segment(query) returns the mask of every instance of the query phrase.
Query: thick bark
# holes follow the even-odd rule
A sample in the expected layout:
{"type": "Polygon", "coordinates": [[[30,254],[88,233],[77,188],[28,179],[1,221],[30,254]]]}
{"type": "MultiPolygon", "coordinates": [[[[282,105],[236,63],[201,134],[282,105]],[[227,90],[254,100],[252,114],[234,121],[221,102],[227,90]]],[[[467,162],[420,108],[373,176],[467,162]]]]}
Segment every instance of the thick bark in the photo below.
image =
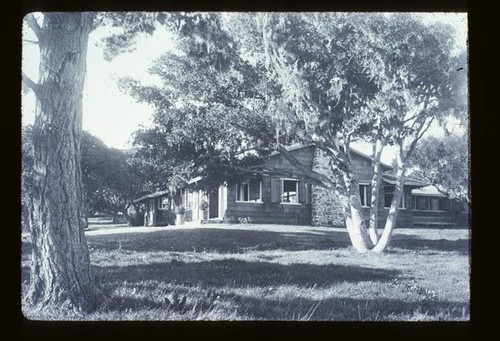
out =
{"type": "Polygon", "coordinates": [[[84,206],[81,167],[82,96],[86,69],[86,60],[88,39],[92,23],[92,16],[88,13],[46,13],[40,32],[40,78],[36,95],[37,103],[33,133],[34,139],[34,168],[35,178],[30,211],[30,219],[32,242],[32,259],[29,290],[27,299],[31,304],[39,307],[52,306],[59,307],[64,303],[76,310],[88,311],[95,307],[98,290],[91,277],[89,254],[84,231],[86,214],[84,206]]]}
{"type": "Polygon", "coordinates": [[[371,187],[370,218],[368,231],[371,241],[375,246],[378,242],[379,237],[378,234],[378,203],[379,189],[380,181],[382,176],[380,166],[380,162],[381,154],[383,149],[383,145],[381,139],[377,139],[373,146],[373,158],[372,162],[373,172],[371,183],[371,187]]]}

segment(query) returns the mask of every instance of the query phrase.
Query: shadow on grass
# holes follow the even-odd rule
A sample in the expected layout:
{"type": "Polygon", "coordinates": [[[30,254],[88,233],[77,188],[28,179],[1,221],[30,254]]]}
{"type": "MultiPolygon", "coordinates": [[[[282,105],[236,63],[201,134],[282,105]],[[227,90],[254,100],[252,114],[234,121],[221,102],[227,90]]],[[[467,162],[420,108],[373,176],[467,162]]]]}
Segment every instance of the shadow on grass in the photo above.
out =
{"type": "Polygon", "coordinates": [[[450,240],[442,239],[423,239],[419,236],[405,235],[403,236],[396,236],[391,240],[390,248],[399,248],[409,250],[419,250],[436,251],[436,253],[442,251],[448,251],[457,252],[462,255],[469,255],[469,240],[467,239],[450,240]]]}
{"type": "Polygon", "coordinates": [[[397,299],[377,298],[369,299],[335,298],[325,299],[318,301],[305,298],[298,298],[283,300],[270,300],[265,298],[235,297],[240,314],[249,316],[253,319],[278,320],[320,320],[353,321],[406,320],[410,319],[421,320],[463,320],[469,318],[469,305],[461,302],[426,300],[409,302],[397,299]]]}
{"type": "Polygon", "coordinates": [[[223,253],[236,253],[251,250],[269,250],[282,249],[291,251],[304,250],[325,250],[351,247],[347,233],[340,232],[324,233],[326,234],[301,232],[296,233],[253,230],[207,228],[189,228],[143,233],[128,233],[94,236],[87,236],[90,245],[94,248],[102,250],[111,250],[119,248],[136,251],[201,251],[208,250],[223,253]]]}
{"type": "Polygon", "coordinates": [[[267,262],[250,262],[228,259],[230,260],[217,260],[194,263],[175,262],[119,267],[104,267],[94,266],[94,273],[104,281],[111,279],[118,282],[145,281],[149,280],[180,283],[191,286],[218,287],[230,286],[239,287],[262,287],[286,285],[293,285],[309,287],[315,285],[321,286],[339,282],[357,282],[361,281],[386,282],[393,280],[399,275],[401,271],[393,270],[375,269],[357,266],[333,265],[292,264],[286,265],[267,262]]]}
{"type": "MultiPolygon", "coordinates": [[[[290,251],[311,250],[325,250],[350,248],[351,244],[347,232],[335,231],[322,232],[315,231],[307,232],[301,231],[296,233],[288,231],[284,232],[253,230],[206,228],[187,228],[180,230],[168,230],[144,233],[127,233],[93,236],[88,236],[89,244],[94,248],[102,250],[111,250],[119,248],[140,252],[145,251],[201,251],[208,250],[223,253],[237,253],[249,250],[257,250],[261,251],[281,249],[290,251]]],[[[394,234],[389,248],[400,248],[408,250],[454,251],[464,254],[469,254],[469,239],[454,240],[440,239],[426,239],[416,235],[400,235],[394,234]]]]}

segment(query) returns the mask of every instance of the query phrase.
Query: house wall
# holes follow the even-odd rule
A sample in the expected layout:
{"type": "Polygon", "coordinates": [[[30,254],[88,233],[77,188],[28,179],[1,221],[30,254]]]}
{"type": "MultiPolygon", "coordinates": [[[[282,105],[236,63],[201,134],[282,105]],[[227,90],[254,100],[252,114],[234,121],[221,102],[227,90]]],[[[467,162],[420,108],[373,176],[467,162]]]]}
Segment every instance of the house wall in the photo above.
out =
{"type": "Polygon", "coordinates": [[[161,197],[150,198],[146,199],[138,204],[144,203],[145,207],[144,218],[144,226],[156,226],[173,225],[175,221],[175,214],[169,209],[159,209],[159,203],[161,197]]]}
{"type": "MultiPolygon", "coordinates": [[[[286,178],[293,178],[289,173],[297,170],[287,159],[279,155],[275,155],[266,160],[267,166],[271,169],[279,169],[284,173],[279,175],[265,176],[261,176],[262,186],[262,202],[237,202],[236,197],[237,193],[236,184],[229,184],[227,190],[227,208],[224,217],[226,221],[236,222],[241,218],[249,218],[251,222],[260,223],[291,224],[310,225],[311,219],[311,186],[304,181],[299,180],[298,187],[298,203],[289,203],[273,202],[272,193],[272,187],[274,183],[280,189],[274,188],[281,192],[281,179],[286,178]]],[[[296,150],[291,152],[300,162],[308,167],[312,167],[313,157],[313,147],[309,147],[296,150]]]]}
{"type": "Polygon", "coordinates": [[[185,208],[185,221],[190,222],[198,222],[202,220],[207,219],[208,215],[201,208],[201,203],[208,200],[207,194],[200,190],[196,191],[192,191],[188,190],[190,193],[190,201],[186,197],[187,193],[185,190],[182,194],[182,201],[185,208]]]}
{"type": "MultiPolygon", "coordinates": [[[[294,224],[322,226],[345,226],[342,206],[334,193],[319,186],[313,186],[299,179],[298,190],[299,203],[280,203],[275,194],[283,178],[293,178],[293,172],[297,170],[288,160],[279,155],[275,155],[266,160],[267,165],[271,171],[278,169],[284,174],[268,176],[261,176],[262,185],[261,202],[236,202],[237,188],[235,183],[219,189],[219,217],[224,217],[224,221],[231,222],[237,222],[244,218],[256,223],[294,224]]],[[[459,226],[468,224],[468,214],[456,211],[419,211],[414,209],[415,197],[411,195],[411,190],[416,187],[405,186],[404,191],[406,208],[398,210],[397,227],[412,227],[417,225],[454,224],[459,226]]],[[[310,147],[290,151],[300,162],[313,170],[328,176],[330,172],[328,160],[323,151],[310,147]]],[[[186,208],[185,221],[198,221],[207,219],[207,212],[200,209],[201,202],[208,199],[207,194],[201,191],[196,191],[190,201],[190,208],[187,204],[184,192],[183,197],[183,204],[186,208]]],[[[146,202],[145,224],[152,225],[173,224],[175,217],[170,210],[158,210],[158,204],[159,198],[153,198],[154,204],[154,212],[148,212],[149,202],[146,202]]],[[[357,178],[360,184],[370,184],[372,175],[371,161],[366,157],[352,152],[351,157],[357,178]]],[[[378,208],[378,227],[383,229],[389,209],[384,207],[384,187],[390,185],[382,181],[379,193],[378,208]]],[[[370,211],[370,207],[363,207],[361,211],[368,224],[370,211]]],[[[389,170],[387,166],[382,166],[382,171],[389,170]]]]}
{"type": "MultiPolygon", "coordinates": [[[[414,188],[409,186],[405,186],[404,189],[405,202],[406,208],[399,208],[398,212],[398,216],[396,222],[396,227],[412,227],[413,221],[413,215],[412,208],[414,204],[411,191],[414,188]]],[[[389,209],[384,207],[384,187],[390,185],[382,182],[380,187],[378,199],[378,227],[382,229],[384,227],[387,217],[389,209]]],[[[368,226],[370,212],[370,208],[362,207],[363,215],[368,226]]]]}
{"type": "MultiPolygon", "coordinates": [[[[262,202],[236,202],[236,184],[229,185],[227,189],[227,208],[225,213],[224,220],[230,222],[238,222],[240,218],[249,218],[252,223],[292,224],[305,225],[309,225],[311,217],[311,207],[310,203],[303,202],[295,204],[287,203],[271,202],[271,181],[280,179],[280,176],[265,176],[261,178],[262,184],[262,202]]],[[[299,198],[302,190],[306,196],[305,184],[303,181],[299,181],[299,198]]]]}
{"type": "MultiPolygon", "coordinates": [[[[311,203],[312,207],[311,214],[311,223],[315,226],[344,226],[344,212],[338,198],[329,190],[319,186],[312,186],[312,192],[311,203]]],[[[330,174],[330,167],[324,151],[317,149],[313,150],[313,155],[312,170],[327,176],[330,174]]]]}
{"type": "MultiPolygon", "coordinates": [[[[338,198],[331,191],[318,186],[313,186],[312,193],[312,225],[319,226],[345,226],[345,218],[343,210],[338,198]]],[[[370,159],[352,152],[351,159],[355,170],[355,174],[360,184],[370,184],[372,176],[372,167],[370,159]]],[[[404,190],[404,194],[406,202],[406,209],[399,209],[396,223],[398,227],[413,227],[413,211],[414,199],[411,194],[413,187],[405,186],[404,190]]],[[[317,148],[314,152],[313,170],[323,174],[328,175],[330,171],[326,154],[317,148]]],[[[389,209],[384,207],[384,187],[389,185],[382,182],[380,188],[378,202],[378,226],[383,229],[389,209]]],[[[362,212],[366,222],[369,222],[370,207],[363,207],[362,212]]],[[[437,215],[445,216],[451,214],[448,212],[442,212],[437,215]]],[[[388,171],[388,167],[382,166],[382,171],[388,171]]]]}

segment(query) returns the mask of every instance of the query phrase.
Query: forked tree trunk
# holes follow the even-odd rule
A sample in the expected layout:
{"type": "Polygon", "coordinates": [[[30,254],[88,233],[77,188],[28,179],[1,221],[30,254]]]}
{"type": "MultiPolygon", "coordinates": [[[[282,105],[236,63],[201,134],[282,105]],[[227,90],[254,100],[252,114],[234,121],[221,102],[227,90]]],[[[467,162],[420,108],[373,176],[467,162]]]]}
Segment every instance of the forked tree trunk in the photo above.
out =
{"type": "Polygon", "coordinates": [[[82,96],[85,76],[88,39],[92,26],[92,18],[90,13],[46,13],[44,17],[44,22],[38,33],[40,53],[39,84],[34,87],[37,101],[34,129],[34,165],[35,179],[30,210],[30,219],[32,242],[32,259],[28,297],[28,302],[39,307],[51,306],[58,307],[64,303],[76,310],[91,310],[95,306],[98,290],[91,276],[89,255],[84,231],[86,214],[84,207],[81,166],[82,96]]]}
{"type": "Polygon", "coordinates": [[[395,188],[392,201],[391,202],[391,206],[389,210],[383,232],[378,242],[372,250],[373,252],[377,253],[381,253],[386,249],[389,244],[395,227],[398,214],[399,210],[399,206],[403,193],[403,189],[405,178],[405,167],[399,164],[396,174],[396,181],[395,188]]]}
{"type": "Polygon", "coordinates": [[[378,200],[381,175],[380,162],[381,155],[383,148],[382,141],[378,138],[373,146],[373,159],[372,163],[373,171],[371,183],[370,217],[368,230],[370,238],[373,244],[376,245],[379,239],[378,232],[378,200]]]}
{"type": "Polygon", "coordinates": [[[351,175],[345,174],[344,177],[348,193],[348,197],[346,202],[344,205],[346,216],[346,225],[351,242],[356,251],[363,253],[369,251],[373,246],[369,236],[365,221],[362,212],[361,202],[358,183],[355,177],[351,175]]]}

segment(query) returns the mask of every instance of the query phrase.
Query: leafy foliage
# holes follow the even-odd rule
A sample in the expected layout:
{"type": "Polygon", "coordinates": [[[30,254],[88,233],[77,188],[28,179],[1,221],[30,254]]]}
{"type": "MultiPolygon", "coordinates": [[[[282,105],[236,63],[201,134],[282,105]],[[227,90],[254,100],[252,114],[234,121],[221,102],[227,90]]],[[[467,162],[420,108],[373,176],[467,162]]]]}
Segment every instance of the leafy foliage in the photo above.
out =
{"type": "Polygon", "coordinates": [[[135,197],[140,190],[141,181],[127,160],[127,156],[123,151],[116,149],[107,147],[101,140],[87,132],[83,132],[82,141],[82,174],[87,208],[91,212],[100,211],[105,212],[114,216],[119,212],[124,212],[128,203],[135,197]]]}
{"type": "Polygon", "coordinates": [[[163,83],[161,87],[145,86],[132,79],[124,79],[121,86],[138,100],[151,104],[155,108],[154,123],[153,127],[137,131],[135,135],[136,158],[146,167],[162,174],[162,178],[168,181],[168,187],[178,188],[185,185],[188,180],[197,176],[203,176],[207,181],[200,183],[201,187],[208,189],[229,180],[238,172],[244,171],[250,166],[260,162],[258,157],[268,153],[275,134],[273,124],[263,112],[266,104],[260,90],[262,86],[262,69],[253,67],[239,56],[236,43],[226,32],[222,31],[219,16],[211,13],[206,19],[203,15],[187,18],[179,32],[178,51],[167,54],[156,60],[149,72],[160,76],[163,83]]]}
{"type": "Polygon", "coordinates": [[[418,169],[414,172],[419,176],[435,186],[450,198],[457,199],[465,203],[469,203],[470,199],[468,193],[469,171],[469,158],[468,145],[466,137],[450,135],[440,139],[433,137],[429,137],[423,140],[417,149],[412,159],[412,165],[418,169]]]}

